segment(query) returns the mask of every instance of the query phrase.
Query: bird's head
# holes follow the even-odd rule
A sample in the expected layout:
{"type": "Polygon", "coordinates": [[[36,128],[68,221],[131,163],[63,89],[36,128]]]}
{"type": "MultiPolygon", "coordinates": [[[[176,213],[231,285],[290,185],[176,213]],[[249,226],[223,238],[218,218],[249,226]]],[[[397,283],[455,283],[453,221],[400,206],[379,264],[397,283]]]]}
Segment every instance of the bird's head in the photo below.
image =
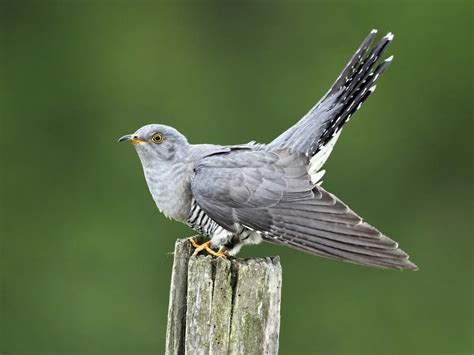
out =
{"type": "Polygon", "coordinates": [[[165,125],[157,124],[150,124],[140,128],[134,133],[119,138],[118,142],[129,142],[134,145],[141,160],[153,160],[168,161],[184,155],[187,147],[189,145],[185,136],[173,128],[165,125]]]}

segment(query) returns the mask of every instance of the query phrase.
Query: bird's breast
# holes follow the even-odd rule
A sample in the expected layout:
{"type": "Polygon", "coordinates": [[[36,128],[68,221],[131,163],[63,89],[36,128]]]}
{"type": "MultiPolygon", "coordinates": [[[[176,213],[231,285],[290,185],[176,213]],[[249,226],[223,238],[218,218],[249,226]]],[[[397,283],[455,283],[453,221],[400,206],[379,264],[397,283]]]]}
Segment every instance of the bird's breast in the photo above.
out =
{"type": "Polygon", "coordinates": [[[178,221],[185,222],[190,211],[191,205],[190,174],[193,174],[184,166],[176,166],[171,169],[164,166],[159,167],[161,168],[144,167],[145,178],[152,196],[159,210],[167,217],[178,221]]]}

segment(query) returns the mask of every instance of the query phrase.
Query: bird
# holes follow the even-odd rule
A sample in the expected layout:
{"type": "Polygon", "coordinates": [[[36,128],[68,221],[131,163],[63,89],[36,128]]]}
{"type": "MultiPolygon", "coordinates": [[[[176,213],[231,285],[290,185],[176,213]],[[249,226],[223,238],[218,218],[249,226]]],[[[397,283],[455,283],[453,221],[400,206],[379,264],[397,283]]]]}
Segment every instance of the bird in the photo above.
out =
{"type": "Polygon", "coordinates": [[[393,56],[381,59],[394,36],[390,32],[374,44],[378,30],[372,30],[365,38],[339,76],[327,92],[299,121],[268,144],[253,142],[237,145],[191,144],[184,135],[174,128],[163,124],[147,124],[134,133],[123,136],[117,141],[132,143],[140,159],[149,190],[160,212],[171,219],[186,224],[208,241],[201,243],[194,237],[190,238],[195,255],[204,251],[216,257],[234,257],[244,245],[258,244],[263,241],[286,246],[315,255],[361,265],[383,269],[414,270],[418,269],[396,242],[365,221],[340,199],[322,187],[323,168],[344,126],[376,88],[376,83],[392,62],[393,56]]]}

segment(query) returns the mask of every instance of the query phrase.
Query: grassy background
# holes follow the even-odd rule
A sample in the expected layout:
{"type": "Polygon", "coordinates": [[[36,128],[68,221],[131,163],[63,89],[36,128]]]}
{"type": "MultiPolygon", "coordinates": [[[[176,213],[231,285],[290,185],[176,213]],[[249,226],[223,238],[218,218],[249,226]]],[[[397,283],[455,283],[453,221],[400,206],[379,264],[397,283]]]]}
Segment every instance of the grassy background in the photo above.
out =
{"type": "Polygon", "coordinates": [[[326,167],[325,187],[343,199],[370,222],[398,241],[420,267],[419,273],[374,270],[325,260],[281,247],[264,244],[243,250],[241,256],[281,255],[284,273],[280,354],[469,354],[473,352],[472,137],[472,4],[460,1],[261,2],[255,3],[177,3],[110,1],[1,1],[1,27],[1,186],[1,256],[0,353],[7,354],[161,354],[164,348],[169,279],[175,238],[191,235],[190,229],[160,216],[148,192],[137,156],[131,147],[116,144],[116,138],[150,122],[174,125],[193,142],[223,143],[268,142],[302,116],[328,89],[361,41],[372,28],[395,32],[395,40],[387,53],[395,55],[394,63],[379,83],[378,89],[347,127],[326,167]]]}

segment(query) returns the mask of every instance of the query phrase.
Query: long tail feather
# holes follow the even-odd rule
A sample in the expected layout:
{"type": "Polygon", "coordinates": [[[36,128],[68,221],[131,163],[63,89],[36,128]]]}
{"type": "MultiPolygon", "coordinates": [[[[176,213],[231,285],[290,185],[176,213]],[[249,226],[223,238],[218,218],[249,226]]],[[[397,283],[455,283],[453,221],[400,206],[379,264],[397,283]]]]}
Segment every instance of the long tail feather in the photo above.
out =
{"type": "MultiPolygon", "coordinates": [[[[391,62],[392,57],[373,69],[394,37],[391,33],[382,38],[379,43],[369,50],[376,35],[377,31],[373,29],[359,47],[340,75],[322,99],[297,123],[270,143],[271,148],[286,148],[296,151],[305,153],[309,156],[314,156],[333,139],[349,119],[361,106],[375,88],[375,83],[391,62]]],[[[322,160],[321,166],[330,154],[330,149],[322,160]]]]}
{"type": "Polygon", "coordinates": [[[390,57],[381,64],[372,72],[372,69],[382,55],[394,36],[390,32],[373,48],[366,58],[360,58],[358,65],[353,67],[352,74],[347,80],[345,84],[340,88],[337,97],[337,113],[334,117],[317,142],[315,148],[314,154],[329,142],[332,138],[342,127],[348,120],[361,106],[368,97],[375,89],[374,83],[388,67],[392,60],[393,56],[390,57]]]}

